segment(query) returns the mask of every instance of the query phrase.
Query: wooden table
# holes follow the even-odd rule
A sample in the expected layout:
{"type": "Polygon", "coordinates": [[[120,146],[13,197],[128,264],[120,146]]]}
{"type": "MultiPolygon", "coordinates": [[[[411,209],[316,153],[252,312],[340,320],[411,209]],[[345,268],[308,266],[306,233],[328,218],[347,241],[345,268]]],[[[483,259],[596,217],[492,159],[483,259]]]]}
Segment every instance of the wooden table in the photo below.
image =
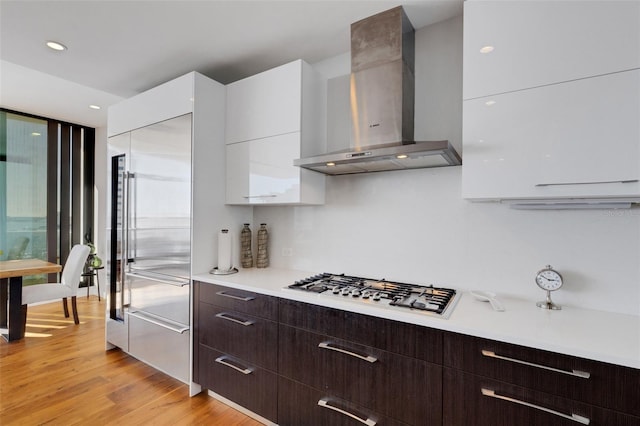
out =
{"type": "Polygon", "coordinates": [[[0,328],[8,328],[7,333],[2,332],[2,336],[9,342],[21,339],[24,337],[26,325],[26,310],[23,306],[22,299],[22,280],[23,276],[42,274],[55,273],[62,271],[61,265],[37,259],[25,259],[21,260],[0,261],[0,328]],[[7,310],[7,300],[10,302],[7,310]]]}

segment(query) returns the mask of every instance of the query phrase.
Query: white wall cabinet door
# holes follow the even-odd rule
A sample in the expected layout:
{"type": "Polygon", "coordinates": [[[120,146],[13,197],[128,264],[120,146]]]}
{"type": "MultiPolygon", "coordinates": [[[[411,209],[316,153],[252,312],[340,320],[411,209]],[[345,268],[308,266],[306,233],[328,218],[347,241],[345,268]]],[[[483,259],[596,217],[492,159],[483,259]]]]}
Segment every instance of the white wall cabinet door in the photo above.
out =
{"type": "Polygon", "coordinates": [[[318,130],[324,128],[324,117],[320,112],[323,104],[321,79],[310,65],[300,60],[292,62],[231,84],[227,86],[226,142],[227,146],[227,204],[324,204],[325,176],[293,166],[293,161],[303,155],[312,155],[324,152],[325,134],[318,130]]]}
{"type": "Polygon", "coordinates": [[[227,145],[227,204],[285,204],[302,202],[300,186],[301,169],[292,165],[291,157],[298,158],[300,151],[300,132],[287,134],[227,145]]]}
{"type": "Polygon", "coordinates": [[[249,204],[250,188],[249,178],[250,174],[250,163],[248,160],[250,156],[250,141],[226,145],[226,204],[236,205],[249,204]]]}
{"type": "Polygon", "coordinates": [[[234,143],[299,131],[301,130],[302,67],[302,61],[298,60],[227,85],[226,143],[234,143]]]}
{"type": "Polygon", "coordinates": [[[547,0],[527,1],[468,1],[464,2],[464,62],[463,99],[470,99],[528,88],[631,69],[640,67],[640,1],[551,1],[547,0]],[[494,50],[489,53],[479,53],[483,46],[493,46],[494,50]]]}
{"type": "Polygon", "coordinates": [[[640,69],[618,73],[465,101],[463,108],[463,137],[464,141],[463,174],[463,198],[479,200],[514,199],[603,198],[640,198],[640,98],[640,69]]]}

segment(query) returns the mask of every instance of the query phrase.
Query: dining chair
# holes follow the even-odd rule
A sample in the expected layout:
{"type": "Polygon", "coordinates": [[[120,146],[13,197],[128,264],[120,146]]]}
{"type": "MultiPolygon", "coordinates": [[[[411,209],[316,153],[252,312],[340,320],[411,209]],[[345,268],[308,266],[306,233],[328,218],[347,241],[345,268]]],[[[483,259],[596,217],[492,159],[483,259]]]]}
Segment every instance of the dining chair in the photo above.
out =
{"type": "Polygon", "coordinates": [[[62,271],[61,278],[59,283],[54,283],[36,284],[23,287],[22,302],[24,306],[24,314],[26,317],[27,305],[62,298],[64,313],[66,318],[70,317],[67,304],[67,298],[71,297],[71,302],[74,320],[74,324],[79,324],[76,299],[82,272],[90,251],[89,246],[77,244],[73,246],[70,252],[62,271]]]}

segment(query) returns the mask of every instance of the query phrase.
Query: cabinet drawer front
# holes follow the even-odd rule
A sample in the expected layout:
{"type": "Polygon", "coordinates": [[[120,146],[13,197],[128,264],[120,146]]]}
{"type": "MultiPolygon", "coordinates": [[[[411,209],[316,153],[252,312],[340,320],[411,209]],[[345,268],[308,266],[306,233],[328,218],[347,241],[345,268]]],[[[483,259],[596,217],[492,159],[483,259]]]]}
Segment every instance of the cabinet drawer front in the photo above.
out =
{"type": "Polygon", "coordinates": [[[145,319],[128,315],[130,344],[128,354],[185,383],[189,383],[190,331],[178,332],[153,322],[146,321],[145,319]]]}
{"type": "Polygon", "coordinates": [[[296,327],[378,348],[382,348],[387,351],[421,359],[436,364],[442,364],[442,332],[438,330],[350,312],[280,298],[280,322],[296,327]]]}
{"type": "Polygon", "coordinates": [[[275,322],[236,311],[226,310],[220,307],[200,302],[199,307],[199,316],[201,326],[199,332],[199,343],[232,355],[270,370],[275,371],[277,366],[277,356],[278,328],[275,322]]]}
{"type": "MultiPolygon", "coordinates": [[[[280,377],[278,384],[278,425],[283,426],[298,426],[302,425],[309,426],[361,426],[365,425],[376,426],[401,426],[407,424],[390,419],[364,408],[335,397],[328,392],[314,389],[293,381],[280,377]]],[[[428,423],[422,421],[414,424],[441,424],[439,423],[428,423]]]]}
{"type": "Polygon", "coordinates": [[[445,350],[444,355],[445,365],[473,373],[557,395],[640,416],[640,407],[635,390],[640,382],[640,370],[550,352],[501,342],[448,333],[445,337],[445,350]]]}
{"type": "Polygon", "coordinates": [[[594,426],[640,426],[640,418],[576,401],[532,390],[453,369],[444,368],[444,405],[443,424],[450,426],[465,426],[471,424],[478,426],[510,426],[514,425],[545,426],[549,425],[560,426],[576,426],[587,424],[594,426]]]}
{"type": "Polygon", "coordinates": [[[428,424],[439,424],[441,420],[441,367],[419,360],[334,338],[287,326],[279,325],[279,373],[291,379],[328,392],[337,397],[371,408],[377,412],[411,424],[420,424],[428,420],[428,424]],[[407,398],[394,398],[398,395],[405,395],[407,398]]]}
{"type": "Polygon", "coordinates": [[[203,386],[220,395],[266,418],[275,422],[277,417],[277,378],[276,374],[263,369],[239,359],[200,345],[200,375],[203,386]]]}
{"type": "Polygon", "coordinates": [[[218,285],[211,284],[199,283],[199,300],[204,302],[213,304],[228,309],[249,314],[268,319],[277,320],[278,316],[278,299],[274,297],[218,285]]]}

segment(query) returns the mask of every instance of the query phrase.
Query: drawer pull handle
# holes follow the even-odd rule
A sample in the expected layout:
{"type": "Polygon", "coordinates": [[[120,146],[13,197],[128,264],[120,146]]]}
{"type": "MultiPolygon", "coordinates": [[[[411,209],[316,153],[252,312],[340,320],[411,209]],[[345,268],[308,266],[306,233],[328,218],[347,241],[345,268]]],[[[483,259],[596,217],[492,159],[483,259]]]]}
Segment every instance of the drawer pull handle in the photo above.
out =
{"type": "Polygon", "coordinates": [[[254,324],[254,322],[252,321],[243,321],[239,319],[234,318],[225,313],[219,313],[215,315],[218,318],[220,318],[231,322],[245,326],[249,326],[254,324]]]}
{"type": "Polygon", "coordinates": [[[216,357],[215,362],[216,362],[228,367],[229,367],[237,371],[246,375],[251,374],[252,370],[248,368],[243,368],[245,369],[236,366],[228,362],[227,361],[228,357],[226,356],[221,356],[217,358],[216,357]]]}
{"type": "Polygon", "coordinates": [[[128,315],[142,320],[164,328],[169,330],[173,332],[182,334],[187,331],[189,331],[190,327],[186,325],[164,318],[159,317],[156,315],[141,311],[129,311],[128,315]]]}
{"type": "Polygon", "coordinates": [[[543,369],[556,372],[586,379],[590,378],[590,374],[591,373],[579,370],[574,370],[568,371],[529,362],[499,355],[492,351],[482,349],[482,355],[484,356],[503,360],[521,364],[543,369]]]}
{"type": "Polygon", "coordinates": [[[541,183],[535,184],[536,187],[551,186],[556,186],[579,185],[595,185],[600,184],[623,183],[637,183],[639,179],[630,179],[628,180],[622,180],[600,181],[595,181],[573,182],[559,182],[541,183]]]}
{"type": "Polygon", "coordinates": [[[189,285],[190,281],[182,279],[172,279],[168,277],[157,276],[151,273],[147,273],[139,271],[137,272],[126,272],[126,276],[129,277],[138,278],[175,286],[179,287],[183,287],[189,285]]]}
{"type": "Polygon", "coordinates": [[[318,406],[332,410],[342,414],[356,420],[365,425],[370,426],[375,426],[377,422],[373,419],[369,418],[364,419],[356,415],[344,410],[340,408],[329,404],[329,398],[323,398],[318,401],[318,406]]]}
{"type": "Polygon", "coordinates": [[[590,424],[590,419],[573,413],[569,415],[544,407],[530,403],[506,396],[495,394],[497,393],[493,390],[481,388],[482,395],[518,404],[546,412],[566,419],[572,420],[581,424],[588,425],[590,424]]]}
{"type": "Polygon", "coordinates": [[[225,291],[219,291],[215,294],[222,296],[237,300],[246,301],[250,301],[255,299],[255,297],[249,296],[244,297],[231,294],[230,294],[225,291]]]}
{"type": "Polygon", "coordinates": [[[335,346],[330,342],[322,342],[318,344],[318,347],[325,349],[331,350],[346,354],[368,362],[373,363],[377,361],[377,358],[369,355],[361,355],[335,346]]]}

